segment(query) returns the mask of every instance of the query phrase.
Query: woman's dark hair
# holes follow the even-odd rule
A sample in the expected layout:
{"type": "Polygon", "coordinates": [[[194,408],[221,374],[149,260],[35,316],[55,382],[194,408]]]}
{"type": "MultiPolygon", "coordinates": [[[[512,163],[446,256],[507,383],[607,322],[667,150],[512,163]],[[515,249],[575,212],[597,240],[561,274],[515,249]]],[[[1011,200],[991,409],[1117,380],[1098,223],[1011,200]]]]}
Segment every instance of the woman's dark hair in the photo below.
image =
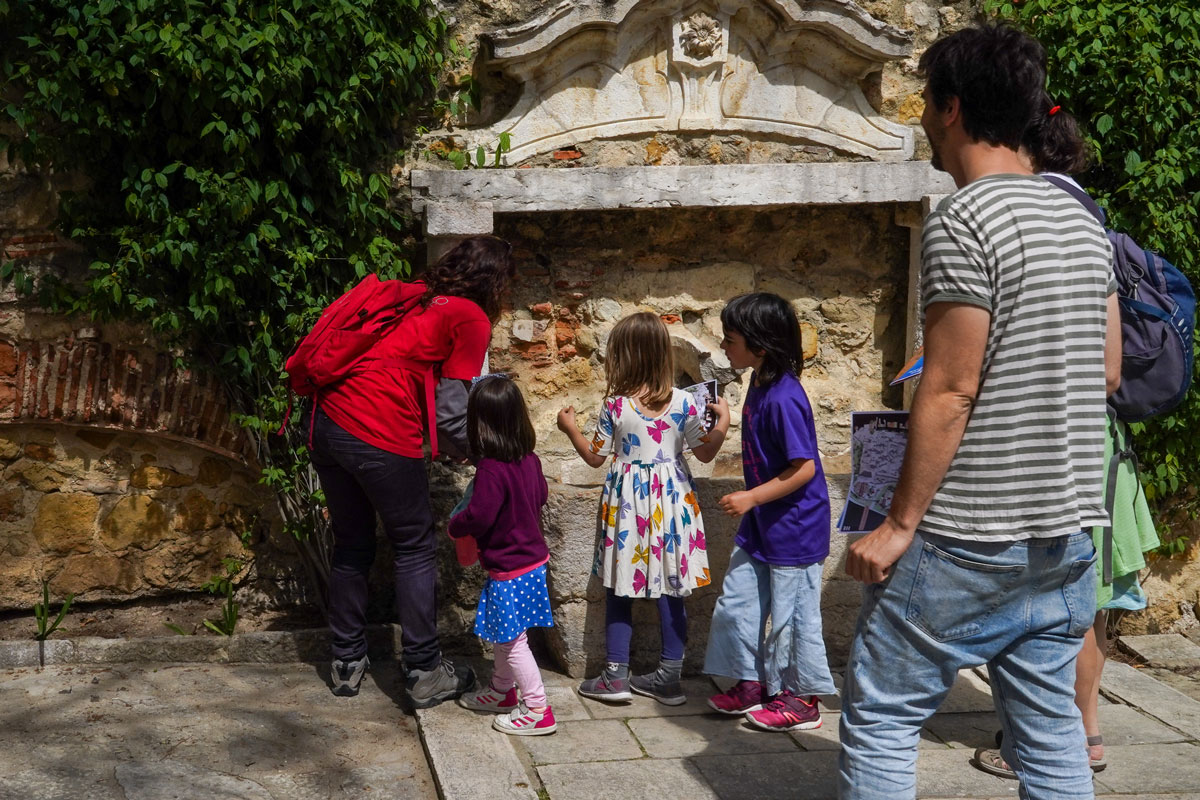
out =
{"type": "Polygon", "coordinates": [[[744,338],[748,348],[756,354],[762,353],[764,358],[762,366],[758,371],[757,380],[761,386],[770,386],[786,373],[799,378],[803,369],[803,353],[799,323],[793,307],[784,298],[772,293],[759,292],[740,295],[730,300],[721,312],[721,322],[725,330],[736,332],[744,338]]]}
{"type": "Polygon", "coordinates": [[[482,308],[490,319],[495,320],[499,314],[501,299],[515,273],[511,244],[501,238],[489,235],[466,238],[448,251],[421,276],[428,287],[422,301],[425,306],[437,295],[460,297],[473,301],[482,308]]]}
{"type": "Polygon", "coordinates": [[[1036,171],[1069,174],[1083,172],[1090,164],[1090,154],[1074,117],[1043,92],[1042,111],[1034,116],[1024,137],[1023,146],[1030,156],[1036,171]]]}
{"type": "Polygon", "coordinates": [[[467,410],[467,435],[472,454],[477,458],[487,458],[507,462],[516,462],[533,451],[536,445],[536,436],[521,392],[513,380],[506,377],[484,377],[470,391],[467,410]]]}
{"type": "Polygon", "coordinates": [[[1017,150],[1022,144],[1027,128],[1037,115],[1045,112],[1046,52],[1039,42],[1011,26],[1002,23],[995,25],[986,24],[960,30],[936,41],[923,53],[919,62],[919,71],[926,78],[931,99],[937,109],[944,110],[953,96],[959,100],[964,130],[972,139],[1017,150]]]}

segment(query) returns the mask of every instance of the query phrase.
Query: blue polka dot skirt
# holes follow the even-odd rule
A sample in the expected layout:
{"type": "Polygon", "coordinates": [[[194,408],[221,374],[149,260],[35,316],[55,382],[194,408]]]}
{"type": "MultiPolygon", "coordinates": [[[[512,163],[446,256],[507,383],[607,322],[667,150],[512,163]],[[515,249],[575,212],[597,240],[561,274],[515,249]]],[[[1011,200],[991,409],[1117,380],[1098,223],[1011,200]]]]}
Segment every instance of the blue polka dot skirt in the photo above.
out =
{"type": "Polygon", "coordinates": [[[474,631],[481,639],[494,643],[505,643],[514,640],[524,631],[533,627],[553,627],[553,622],[547,584],[547,565],[543,565],[518,577],[507,580],[499,580],[488,578],[481,592],[476,614],[474,631]]]}

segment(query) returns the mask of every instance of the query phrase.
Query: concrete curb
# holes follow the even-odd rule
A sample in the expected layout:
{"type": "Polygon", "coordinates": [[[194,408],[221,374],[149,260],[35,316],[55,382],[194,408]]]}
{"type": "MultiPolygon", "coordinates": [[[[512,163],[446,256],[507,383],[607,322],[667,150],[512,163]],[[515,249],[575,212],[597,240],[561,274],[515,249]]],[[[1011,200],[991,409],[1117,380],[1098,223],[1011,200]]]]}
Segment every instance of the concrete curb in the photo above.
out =
{"type": "MultiPolygon", "coordinates": [[[[88,637],[45,641],[45,665],[58,665],[146,662],[171,663],[252,663],[321,662],[330,659],[330,632],[325,628],[290,631],[267,631],[236,634],[230,637],[203,634],[123,639],[88,637]]],[[[374,659],[397,658],[401,650],[399,625],[371,625],[367,631],[369,655],[374,659]]],[[[34,641],[0,641],[0,669],[39,667],[38,643],[34,641]]]]}

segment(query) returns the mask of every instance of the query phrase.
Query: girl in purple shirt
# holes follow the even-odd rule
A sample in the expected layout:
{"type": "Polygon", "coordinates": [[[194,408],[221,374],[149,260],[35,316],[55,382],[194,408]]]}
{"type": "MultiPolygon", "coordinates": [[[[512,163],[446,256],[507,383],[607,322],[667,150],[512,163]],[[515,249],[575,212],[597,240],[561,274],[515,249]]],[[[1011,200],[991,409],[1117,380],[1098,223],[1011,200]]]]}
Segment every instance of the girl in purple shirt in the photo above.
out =
{"type": "Polygon", "coordinates": [[[494,645],[495,668],[489,686],[482,692],[464,694],[458,701],[464,708],[499,714],[493,721],[494,729],[513,735],[539,735],[552,733],[557,729],[538,666],[527,644],[527,628],[553,626],[547,583],[548,550],[540,525],[540,511],[549,495],[538,457],[533,452],[536,439],[520,389],[504,375],[486,376],[471,390],[467,412],[467,433],[472,454],[477,460],[473,488],[462,509],[452,515],[447,531],[458,542],[470,536],[477,548],[479,561],[488,574],[477,608],[475,634],[494,645]]]}
{"type": "Polygon", "coordinates": [[[817,443],[812,409],[799,379],[803,364],[799,325],[794,310],[785,299],[768,292],[733,297],[722,311],[723,349],[733,367],[755,370],[742,412],[742,449],[746,489],[721,497],[720,506],[728,515],[742,517],[720,597],[714,609],[705,661],[705,673],[736,679],[734,687],[709,699],[712,709],[729,715],[744,715],[753,726],[776,731],[817,728],[822,724],[816,696],[835,692],[822,637],[820,598],[822,564],[830,547],[830,505],[817,443]]]}

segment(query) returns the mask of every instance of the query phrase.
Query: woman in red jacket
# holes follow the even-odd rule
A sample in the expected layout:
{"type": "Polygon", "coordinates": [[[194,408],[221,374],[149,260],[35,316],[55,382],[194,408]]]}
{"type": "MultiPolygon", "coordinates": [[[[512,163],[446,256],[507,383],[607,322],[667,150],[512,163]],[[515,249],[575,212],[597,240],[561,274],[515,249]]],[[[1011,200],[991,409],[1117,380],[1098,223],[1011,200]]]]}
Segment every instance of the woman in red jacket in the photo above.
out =
{"type": "Polygon", "coordinates": [[[388,360],[388,367],[356,373],[321,391],[313,413],[312,457],[330,510],[334,540],[329,595],[333,693],[342,696],[356,695],[368,663],[365,630],[369,572],[375,553],[377,514],[394,550],[395,601],[401,626],[406,692],[415,707],[428,707],[463,694],[475,681],[470,668],[457,668],[441,655],[436,624],[436,543],[424,456],[423,435],[433,414],[427,405],[431,380],[436,380],[436,414],[439,449],[454,456],[468,453],[465,426],[469,381],[480,374],[494,322],[514,271],[510,244],[494,236],[477,236],[461,241],[422,276],[427,288],[420,304],[374,347],[369,357],[388,360]]]}

